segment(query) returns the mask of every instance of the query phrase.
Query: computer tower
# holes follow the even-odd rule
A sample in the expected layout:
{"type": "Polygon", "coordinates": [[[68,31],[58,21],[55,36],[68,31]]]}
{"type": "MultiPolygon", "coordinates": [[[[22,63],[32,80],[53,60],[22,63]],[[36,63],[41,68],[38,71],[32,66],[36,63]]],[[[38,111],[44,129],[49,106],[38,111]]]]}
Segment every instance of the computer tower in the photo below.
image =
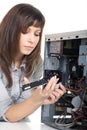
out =
{"type": "MultiPolygon", "coordinates": [[[[68,130],[69,128],[69,130],[75,126],[78,126],[86,127],[87,119],[87,30],[79,30],[81,31],[76,31],[54,34],[49,34],[45,35],[45,42],[44,61],[44,72],[43,76],[46,77],[52,77],[53,75],[57,75],[59,78],[60,82],[62,82],[66,88],[67,92],[54,104],[48,105],[43,105],[41,109],[41,122],[46,124],[57,129],[68,130]]],[[[78,129],[80,130],[81,127],[78,129]]]]}

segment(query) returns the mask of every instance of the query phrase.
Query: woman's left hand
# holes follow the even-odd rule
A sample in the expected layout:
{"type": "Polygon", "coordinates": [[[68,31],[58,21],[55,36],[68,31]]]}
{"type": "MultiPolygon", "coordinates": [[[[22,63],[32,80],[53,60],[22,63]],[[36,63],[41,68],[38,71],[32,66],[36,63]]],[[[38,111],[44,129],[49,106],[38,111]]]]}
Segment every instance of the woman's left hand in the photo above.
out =
{"type": "Polygon", "coordinates": [[[42,104],[52,104],[58,101],[59,99],[59,97],[60,99],[62,95],[63,97],[63,95],[66,91],[66,90],[63,84],[61,83],[59,83],[59,88],[55,88],[48,98],[44,100],[44,103],[42,104]]]}

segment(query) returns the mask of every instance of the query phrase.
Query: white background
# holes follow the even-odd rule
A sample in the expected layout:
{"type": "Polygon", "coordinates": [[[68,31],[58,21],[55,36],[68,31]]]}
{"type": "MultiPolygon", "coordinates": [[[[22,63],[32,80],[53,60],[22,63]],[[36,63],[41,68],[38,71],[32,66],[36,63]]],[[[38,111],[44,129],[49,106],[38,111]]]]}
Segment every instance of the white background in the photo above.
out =
{"type": "MultiPolygon", "coordinates": [[[[64,32],[74,31],[81,30],[86,30],[87,28],[87,0],[3,0],[3,1],[1,0],[0,5],[0,22],[4,16],[10,8],[16,4],[21,3],[28,3],[32,4],[36,7],[40,9],[44,15],[46,19],[46,22],[44,30],[44,34],[50,34],[64,32]]],[[[35,113],[30,116],[30,120],[37,121],[39,121],[40,117],[40,110],[42,109],[38,109],[35,113]]]]}
{"type": "Polygon", "coordinates": [[[1,0],[0,5],[0,21],[1,21],[3,17],[10,8],[14,5],[18,3],[26,3],[24,2],[32,4],[41,10],[44,15],[45,15],[46,21],[45,30],[45,34],[55,33],[64,32],[70,31],[81,30],[87,29],[87,0],[4,0],[6,1],[2,0],[1,0]]]}

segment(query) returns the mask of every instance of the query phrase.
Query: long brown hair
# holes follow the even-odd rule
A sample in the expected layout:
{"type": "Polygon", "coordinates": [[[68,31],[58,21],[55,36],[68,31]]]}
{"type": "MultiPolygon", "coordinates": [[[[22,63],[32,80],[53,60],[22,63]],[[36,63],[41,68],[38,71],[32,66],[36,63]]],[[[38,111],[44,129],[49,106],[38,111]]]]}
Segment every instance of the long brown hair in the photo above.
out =
{"type": "Polygon", "coordinates": [[[26,70],[25,70],[27,78],[29,76],[30,76],[33,70],[34,66],[40,57],[41,41],[43,28],[45,23],[45,19],[42,13],[38,9],[33,6],[29,4],[25,4],[24,3],[16,5],[11,9],[10,9],[8,13],[5,16],[2,21],[0,25],[0,65],[1,69],[4,73],[7,79],[8,83],[8,87],[11,87],[12,85],[12,79],[11,75],[10,68],[12,64],[12,60],[13,62],[16,55],[16,52],[18,52],[19,46],[20,33],[22,32],[26,32],[27,28],[32,25],[34,25],[36,27],[40,27],[41,29],[41,35],[39,41],[39,42],[34,50],[30,55],[26,56],[26,70]]]}

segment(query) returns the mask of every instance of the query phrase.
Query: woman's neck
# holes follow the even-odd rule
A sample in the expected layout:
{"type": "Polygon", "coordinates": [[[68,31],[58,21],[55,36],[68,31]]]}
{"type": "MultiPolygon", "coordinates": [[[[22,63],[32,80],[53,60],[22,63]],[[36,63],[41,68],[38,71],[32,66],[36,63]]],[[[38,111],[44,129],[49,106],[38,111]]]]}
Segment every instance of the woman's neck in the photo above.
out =
{"type": "Polygon", "coordinates": [[[15,67],[19,68],[21,63],[21,61],[15,61],[14,65],[15,63],[15,67]]]}
{"type": "Polygon", "coordinates": [[[24,57],[18,57],[16,58],[15,59],[15,63],[14,61],[15,67],[19,68],[21,64],[24,57]]]}

